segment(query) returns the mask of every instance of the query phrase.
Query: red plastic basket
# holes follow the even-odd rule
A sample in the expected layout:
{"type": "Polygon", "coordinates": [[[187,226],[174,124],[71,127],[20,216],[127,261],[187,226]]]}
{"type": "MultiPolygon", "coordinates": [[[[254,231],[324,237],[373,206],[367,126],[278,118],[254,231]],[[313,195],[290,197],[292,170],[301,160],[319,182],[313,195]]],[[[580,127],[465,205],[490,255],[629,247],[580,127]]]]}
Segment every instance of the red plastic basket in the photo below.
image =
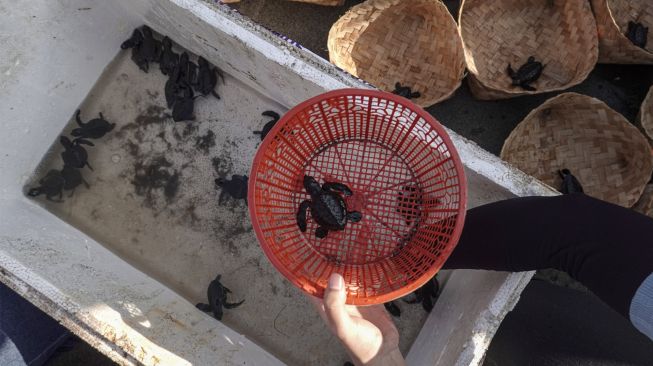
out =
{"type": "Polygon", "coordinates": [[[249,182],[249,207],[254,229],[264,251],[275,267],[294,284],[311,295],[321,297],[330,274],[336,272],[343,274],[348,291],[347,303],[359,305],[377,304],[392,300],[414,291],[435,275],[455,246],[462,230],[466,208],[466,180],[460,159],[443,127],[429,114],[408,100],[393,94],[372,90],[344,89],[326,93],[307,100],[286,113],[264,140],[256,155],[249,182]],[[316,224],[308,214],[308,229],[304,232],[299,231],[296,216],[301,201],[310,198],[303,186],[303,175],[312,176],[320,182],[337,182],[347,184],[354,194],[345,198],[348,210],[361,212],[364,218],[358,223],[349,222],[343,231],[330,231],[326,238],[320,239],[315,236],[316,224]]]}

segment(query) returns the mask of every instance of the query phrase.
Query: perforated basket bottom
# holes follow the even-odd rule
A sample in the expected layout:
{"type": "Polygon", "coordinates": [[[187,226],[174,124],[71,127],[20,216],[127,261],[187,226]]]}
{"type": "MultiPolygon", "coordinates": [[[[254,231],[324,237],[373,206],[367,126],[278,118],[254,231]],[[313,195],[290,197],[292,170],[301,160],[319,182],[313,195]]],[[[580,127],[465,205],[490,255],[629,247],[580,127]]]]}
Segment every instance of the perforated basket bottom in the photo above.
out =
{"type": "MultiPolygon", "coordinates": [[[[371,263],[395,254],[403,245],[409,241],[419,222],[421,190],[414,173],[402,159],[390,149],[377,143],[368,141],[351,140],[330,145],[317,153],[307,161],[304,169],[305,174],[315,177],[320,183],[329,182],[337,182],[345,184],[353,191],[353,195],[345,198],[348,210],[361,212],[364,218],[358,223],[348,223],[343,231],[331,231],[326,238],[316,238],[315,230],[319,225],[308,215],[308,230],[302,234],[308,245],[327,259],[338,263],[355,264],[371,263]]],[[[311,198],[300,184],[293,196],[293,201],[297,208],[303,200],[311,198]]]]}

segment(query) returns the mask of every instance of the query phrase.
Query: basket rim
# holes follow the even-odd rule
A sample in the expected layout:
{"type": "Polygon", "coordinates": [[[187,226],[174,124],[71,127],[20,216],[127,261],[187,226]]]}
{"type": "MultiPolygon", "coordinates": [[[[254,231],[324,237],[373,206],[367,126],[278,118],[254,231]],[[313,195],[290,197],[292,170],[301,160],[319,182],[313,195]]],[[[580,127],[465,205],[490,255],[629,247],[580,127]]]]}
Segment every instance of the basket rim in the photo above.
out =
{"type": "MultiPolygon", "coordinates": [[[[544,89],[539,89],[531,91],[527,90],[518,90],[503,88],[497,88],[487,85],[485,81],[490,79],[479,77],[480,73],[474,72],[468,67],[466,69],[468,78],[473,79],[483,88],[492,93],[498,93],[503,94],[504,98],[516,97],[526,95],[532,95],[541,94],[566,90],[585,81],[589,75],[594,69],[599,59],[600,50],[599,49],[599,39],[598,32],[594,32],[595,43],[591,48],[591,52],[590,56],[593,60],[594,66],[580,73],[571,81],[566,84],[544,89]]],[[[462,0],[459,7],[457,22],[457,26],[464,53],[465,63],[468,66],[468,50],[470,49],[466,44],[463,34],[462,17],[465,4],[475,0],[462,0]]],[[[597,28],[597,22],[590,5],[591,18],[594,24],[593,30],[597,28]]]]}
{"type": "Polygon", "coordinates": [[[442,252],[439,268],[437,263],[414,281],[388,293],[361,298],[347,296],[347,305],[373,305],[385,303],[406,295],[421,287],[435,275],[458,244],[464,224],[467,208],[467,182],[462,161],[446,129],[432,116],[416,103],[397,95],[379,90],[369,89],[345,88],[328,91],[312,97],[298,104],[286,112],[271,130],[258,148],[253,161],[248,184],[248,209],[252,225],[259,244],[268,259],[283,276],[296,287],[306,293],[306,289],[288,269],[279,261],[265,241],[262,230],[257,220],[255,198],[255,186],[259,163],[264,157],[264,153],[270,145],[273,138],[288,122],[298,112],[321,101],[331,98],[352,95],[382,98],[409,107],[434,129],[443,140],[451,155],[459,181],[460,188],[460,203],[454,228],[449,244],[446,250],[442,252]]]}

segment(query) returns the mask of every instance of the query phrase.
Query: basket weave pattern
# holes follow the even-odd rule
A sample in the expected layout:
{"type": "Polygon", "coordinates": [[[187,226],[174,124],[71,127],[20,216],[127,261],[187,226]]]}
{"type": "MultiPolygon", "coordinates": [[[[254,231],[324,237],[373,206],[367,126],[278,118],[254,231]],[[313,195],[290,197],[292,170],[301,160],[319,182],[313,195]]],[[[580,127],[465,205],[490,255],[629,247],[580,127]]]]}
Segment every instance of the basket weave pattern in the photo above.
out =
{"type": "Polygon", "coordinates": [[[641,106],[638,118],[642,128],[651,141],[653,141],[653,86],[651,86],[641,106]]]}
{"type": "Polygon", "coordinates": [[[653,184],[648,184],[645,188],[640,198],[637,202],[633,207],[634,210],[653,218],[653,184]]]}
{"type": "Polygon", "coordinates": [[[653,30],[653,3],[649,0],[591,0],[592,6],[596,19],[599,36],[599,47],[600,51],[599,58],[599,63],[653,64],[653,38],[650,31],[649,40],[645,50],[636,46],[625,36],[629,21],[641,22],[653,30]]]}
{"type": "Polygon", "coordinates": [[[599,100],[574,93],[564,93],[549,100],[533,111],[515,128],[506,140],[501,153],[502,158],[527,173],[534,176],[555,188],[559,188],[562,182],[558,173],[559,169],[568,168],[579,180],[588,195],[626,207],[631,207],[639,198],[653,171],[653,161],[648,143],[643,135],[621,115],[599,100]]]}
{"type": "Polygon", "coordinates": [[[566,89],[583,81],[595,65],[598,55],[598,41],[595,22],[589,4],[582,0],[557,0],[553,1],[531,0],[499,0],[495,1],[475,0],[464,0],[461,6],[459,25],[468,69],[470,73],[468,80],[472,92],[478,99],[499,99],[566,89]],[[531,84],[537,91],[528,91],[518,86],[513,86],[506,70],[509,63],[516,71],[531,55],[546,66],[539,79],[531,84]]]}
{"type": "Polygon", "coordinates": [[[461,84],[465,68],[462,45],[454,20],[442,2],[431,0],[370,0],[354,7],[336,22],[329,31],[328,46],[331,62],[354,75],[371,83],[383,90],[392,91],[396,82],[409,86],[415,91],[420,92],[422,96],[412,101],[422,106],[427,106],[449,98],[461,84]]]}

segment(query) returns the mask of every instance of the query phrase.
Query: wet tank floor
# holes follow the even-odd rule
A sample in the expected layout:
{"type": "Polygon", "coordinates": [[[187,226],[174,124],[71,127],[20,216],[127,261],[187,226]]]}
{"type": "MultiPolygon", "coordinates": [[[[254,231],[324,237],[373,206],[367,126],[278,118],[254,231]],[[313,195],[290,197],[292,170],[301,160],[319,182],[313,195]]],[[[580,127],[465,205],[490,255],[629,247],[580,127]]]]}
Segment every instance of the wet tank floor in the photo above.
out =
{"type": "MultiPolygon", "coordinates": [[[[235,201],[215,188],[214,179],[235,174],[248,174],[260,137],[251,132],[260,129],[269,119],[260,115],[265,110],[285,111],[283,107],[228,75],[218,89],[221,99],[203,97],[196,99],[195,122],[173,122],[163,94],[166,77],[159,72],[157,65],[151,65],[149,73],[144,73],[131,61],[129,52],[121,52],[103,74],[80,108],[82,120],[87,121],[102,113],[107,120],[116,124],[114,130],[87,149],[92,170],[85,168],[81,171],[90,188],[79,186],[71,197],[66,191],[63,203],[48,202],[42,196],[37,199],[50,211],[86,233],[135,266],[177,292],[193,303],[205,301],[207,285],[218,274],[222,274],[222,283],[233,291],[231,301],[246,300],[240,308],[225,311],[224,323],[242,333],[290,364],[341,365],[348,357],[325,327],[305,297],[274,270],[257,243],[244,201],[235,201]]],[[[397,323],[402,335],[402,351],[407,352],[427,316],[420,306],[398,303],[403,312],[397,323]]],[[[49,169],[62,169],[61,145],[56,141],[34,176],[31,186],[49,169]]],[[[71,122],[62,134],[69,135],[76,124],[71,110],[71,122]]]]}

